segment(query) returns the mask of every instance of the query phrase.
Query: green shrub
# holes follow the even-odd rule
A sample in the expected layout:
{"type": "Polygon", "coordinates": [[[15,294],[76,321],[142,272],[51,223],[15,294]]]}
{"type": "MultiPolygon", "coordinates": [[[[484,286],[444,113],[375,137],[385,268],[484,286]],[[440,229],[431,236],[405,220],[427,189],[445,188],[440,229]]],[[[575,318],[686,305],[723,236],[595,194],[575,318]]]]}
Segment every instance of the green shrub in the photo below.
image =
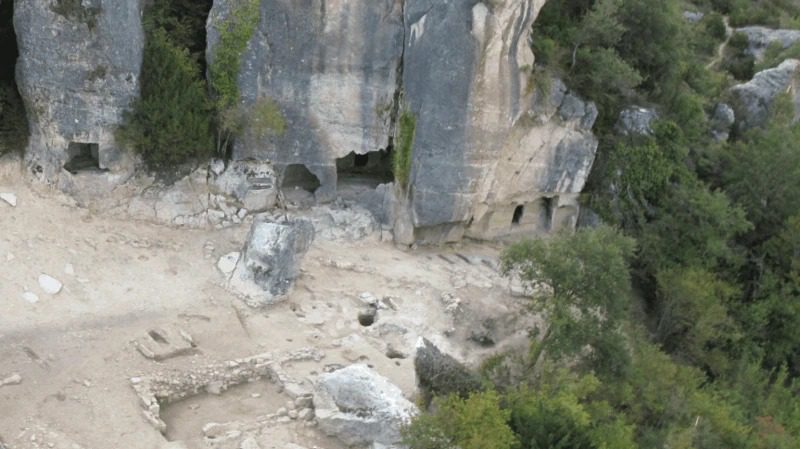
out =
{"type": "Polygon", "coordinates": [[[125,117],[123,125],[119,129],[117,135],[120,141],[136,150],[152,170],[161,170],[193,160],[205,158],[211,155],[213,148],[211,129],[211,106],[208,100],[204,83],[188,50],[179,48],[171,42],[165,30],[159,28],[150,32],[146,40],[140,81],[141,85],[141,94],[125,117]]]}
{"type": "Polygon", "coordinates": [[[244,0],[234,3],[233,9],[223,23],[215,25],[219,33],[219,41],[213,52],[213,57],[209,65],[209,77],[210,85],[215,96],[217,111],[224,111],[237,106],[240,96],[238,81],[241,65],[241,58],[258,25],[260,17],[259,13],[260,1],[256,0],[244,0]]]}
{"type": "Polygon", "coordinates": [[[511,449],[516,447],[517,440],[508,423],[511,412],[501,409],[499,396],[493,391],[471,394],[466,400],[454,395],[437,399],[434,404],[432,413],[421,415],[414,419],[410,425],[403,429],[403,442],[411,449],[511,449]]]}
{"type": "Polygon", "coordinates": [[[407,188],[409,180],[413,158],[413,152],[416,130],[416,117],[409,110],[404,108],[401,112],[399,117],[397,141],[395,142],[393,154],[393,170],[395,179],[402,188],[407,188]]]}

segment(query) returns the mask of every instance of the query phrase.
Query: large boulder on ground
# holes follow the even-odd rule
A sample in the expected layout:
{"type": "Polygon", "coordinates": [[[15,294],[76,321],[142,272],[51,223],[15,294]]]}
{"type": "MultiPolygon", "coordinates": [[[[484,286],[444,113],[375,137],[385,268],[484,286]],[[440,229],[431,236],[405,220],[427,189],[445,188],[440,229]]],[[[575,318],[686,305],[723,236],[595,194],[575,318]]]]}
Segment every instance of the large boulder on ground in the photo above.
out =
{"type": "Polygon", "coordinates": [[[751,81],[731,87],[732,105],[735,111],[737,123],[736,128],[740,132],[756,127],[762,126],[767,122],[771,108],[776,98],[782,94],[790,94],[795,108],[795,117],[800,117],[800,60],[790,59],[783,62],[777,67],[765,70],[756,74],[751,81]]]}
{"type": "Polygon", "coordinates": [[[781,48],[785,49],[800,41],[800,30],[782,29],[772,29],[760,26],[750,26],[736,29],[737,33],[744,34],[748,40],[748,47],[745,51],[759,61],[763,60],[766,51],[769,46],[775,44],[780,45],[781,48]]]}
{"type": "Polygon", "coordinates": [[[274,221],[259,215],[253,223],[240,259],[230,279],[229,285],[236,292],[242,295],[250,306],[268,305],[277,302],[288,293],[299,272],[299,264],[314,239],[314,228],[310,221],[303,219],[295,219],[283,221],[274,221]]]}
{"type": "Polygon", "coordinates": [[[418,411],[416,406],[403,397],[401,390],[387,379],[379,375],[365,365],[357,364],[329,373],[321,375],[315,387],[313,400],[319,428],[329,435],[337,437],[348,445],[366,445],[374,443],[393,445],[401,440],[400,430],[418,411]]]}
{"type": "Polygon", "coordinates": [[[414,363],[418,385],[426,394],[443,395],[454,393],[464,396],[470,392],[481,389],[480,378],[453,357],[440,351],[433,343],[422,337],[417,345],[414,363]]]}

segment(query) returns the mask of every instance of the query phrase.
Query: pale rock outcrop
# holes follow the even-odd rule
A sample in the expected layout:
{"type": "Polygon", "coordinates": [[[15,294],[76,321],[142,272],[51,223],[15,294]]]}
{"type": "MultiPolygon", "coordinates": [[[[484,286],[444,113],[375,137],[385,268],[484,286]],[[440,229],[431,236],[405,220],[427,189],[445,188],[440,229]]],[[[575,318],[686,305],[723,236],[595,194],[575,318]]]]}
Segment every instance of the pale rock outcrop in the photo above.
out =
{"type": "Polygon", "coordinates": [[[652,135],[653,131],[652,127],[654,122],[658,119],[658,113],[654,109],[636,106],[631,106],[621,110],[616,127],[617,132],[624,136],[637,135],[643,136],[652,135]]]}
{"type": "Polygon", "coordinates": [[[331,373],[321,374],[315,386],[313,401],[319,428],[327,434],[338,438],[349,446],[375,444],[392,445],[401,441],[400,428],[418,413],[416,406],[403,397],[402,391],[388,380],[361,363],[346,367],[331,373]]]}
{"type": "Polygon", "coordinates": [[[25,157],[30,172],[39,179],[54,184],[67,191],[94,189],[123,182],[133,171],[133,158],[116,145],[113,134],[123,114],[137,95],[144,40],[141,22],[142,0],[85,0],[78,2],[59,2],[35,0],[16,0],[14,7],[14,21],[19,49],[16,81],[26,108],[31,135],[25,157]],[[62,169],[75,155],[96,160],[96,170],[74,175],[62,169]],[[97,186],[92,178],[102,177],[105,181],[97,186]]]}
{"type": "Polygon", "coordinates": [[[417,119],[409,199],[409,219],[415,229],[413,239],[417,241],[438,241],[459,240],[464,233],[477,238],[493,238],[514,233],[548,232],[570,223],[577,210],[576,194],[581,191],[593,162],[597,143],[590,131],[597,113],[595,108],[557,86],[546,101],[541,101],[531,69],[535,59],[528,45],[529,30],[544,2],[536,0],[503,0],[488,4],[469,1],[435,2],[427,0],[409,0],[405,8],[406,46],[404,51],[403,78],[404,100],[417,119]],[[555,103],[543,111],[536,107],[543,103],[555,103]]]}
{"type": "Polygon", "coordinates": [[[733,99],[732,106],[735,111],[737,131],[742,132],[755,127],[763,126],[768,120],[770,111],[775,100],[780,94],[789,94],[795,110],[795,118],[800,118],[800,60],[790,59],[783,62],[777,67],[765,70],[756,74],[751,81],[734,86],[730,90],[733,99]]]}
{"type": "MultiPolygon", "coordinates": [[[[335,199],[337,174],[336,161],[352,152],[361,154],[387,147],[390,139],[392,107],[397,88],[397,74],[403,48],[402,2],[394,0],[313,0],[302,2],[263,0],[261,4],[261,23],[244,56],[239,82],[244,103],[252,103],[262,98],[269,98],[277,102],[286,121],[286,132],[279,136],[267,136],[262,139],[246,138],[235,145],[234,159],[271,160],[279,171],[291,164],[303,164],[318,178],[321,185],[314,194],[319,202],[335,199]]],[[[217,28],[229,14],[231,1],[217,0],[211,12],[208,31],[208,58],[213,61],[215,47],[219,39],[217,28]]]]}
{"type": "Polygon", "coordinates": [[[735,123],[736,117],[735,112],[731,106],[725,103],[717,103],[710,121],[712,137],[718,142],[727,141],[729,137],[731,129],[735,123]]]}
{"type": "Polygon", "coordinates": [[[750,26],[736,29],[735,32],[744,34],[748,40],[748,47],[746,52],[758,61],[763,60],[767,48],[772,44],[776,44],[785,49],[799,42],[800,42],[800,30],[784,29],[772,29],[760,26],[750,26]]]}
{"type": "MultiPolygon", "coordinates": [[[[481,239],[573,227],[578,211],[577,195],[582,189],[594,160],[597,142],[590,130],[598,113],[594,105],[581,100],[556,80],[532,80],[534,58],[529,45],[529,30],[545,0],[501,0],[487,3],[464,0],[438,2],[427,0],[312,0],[308,2],[261,1],[261,22],[244,56],[239,82],[246,105],[268,97],[276,102],[288,125],[283,135],[240,139],[234,151],[234,160],[269,160],[275,168],[275,179],[283,179],[288,167],[298,164],[306,167],[318,185],[302,193],[310,198],[293,198],[297,204],[334,200],[343,161],[350,161],[349,155],[370,153],[392,148],[397,118],[402,109],[412,113],[417,121],[409,190],[401,193],[393,184],[383,184],[372,194],[357,197],[381,222],[394,227],[396,241],[403,243],[452,241],[467,235],[481,239]],[[553,84],[552,93],[543,96],[534,84],[553,84]]],[[[230,12],[231,0],[216,0],[210,16],[208,58],[213,60],[219,26],[230,12]]]]}
{"type": "Polygon", "coordinates": [[[240,258],[229,280],[229,287],[235,292],[241,295],[250,306],[259,306],[272,304],[281,300],[289,291],[294,281],[299,274],[299,266],[305,253],[309,248],[314,238],[314,227],[310,221],[303,219],[296,219],[280,222],[272,221],[264,216],[258,216],[252,226],[240,258]]]}

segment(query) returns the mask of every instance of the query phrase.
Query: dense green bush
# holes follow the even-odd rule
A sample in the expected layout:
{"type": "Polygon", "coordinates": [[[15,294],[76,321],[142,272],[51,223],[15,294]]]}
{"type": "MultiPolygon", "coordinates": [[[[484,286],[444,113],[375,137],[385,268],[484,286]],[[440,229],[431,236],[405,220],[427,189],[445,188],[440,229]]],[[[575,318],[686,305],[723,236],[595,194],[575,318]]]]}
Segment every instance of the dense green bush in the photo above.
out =
{"type": "Polygon", "coordinates": [[[465,399],[452,395],[435,400],[432,414],[425,414],[415,420],[403,430],[403,443],[414,449],[514,449],[517,444],[516,438],[508,423],[510,412],[501,408],[499,395],[492,391],[471,394],[465,399]]]}
{"type": "Polygon", "coordinates": [[[190,161],[209,157],[213,151],[213,141],[211,131],[211,106],[207,98],[204,81],[199,77],[197,68],[188,51],[174,45],[164,29],[158,28],[149,32],[145,45],[141,76],[141,92],[117,134],[121,142],[132,147],[140,154],[152,170],[163,170],[190,161]]]}

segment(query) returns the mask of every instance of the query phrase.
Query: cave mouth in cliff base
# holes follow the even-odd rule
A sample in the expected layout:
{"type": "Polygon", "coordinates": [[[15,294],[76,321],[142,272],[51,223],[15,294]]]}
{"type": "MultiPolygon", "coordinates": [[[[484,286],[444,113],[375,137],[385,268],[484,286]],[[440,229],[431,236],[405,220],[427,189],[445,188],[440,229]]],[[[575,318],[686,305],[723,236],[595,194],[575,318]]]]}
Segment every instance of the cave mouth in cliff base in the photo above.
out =
{"type": "Polygon", "coordinates": [[[344,198],[366,191],[371,191],[381,184],[393,182],[392,154],[390,150],[379,150],[360,154],[352,152],[336,161],[337,171],[337,193],[344,198]]]}
{"type": "Polygon", "coordinates": [[[557,197],[544,197],[540,199],[538,206],[539,212],[540,228],[546,231],[550,231],[552,227],[553,221],[554,209],[554,205],[557,201],[557,197]]]}
{"type": "Polygon", "coordinates": [[[512,225],[519,225],[524,214],[524,206],[522,205],[517,205],[513,213],[512,221],[512,225]]]}
{"type": "Polygon", "coordinates": [[[95,143],[74,142],[70,142],[67,151],[68,159],[63,168],[74,175],[81,172],[97,172],[102,171],[99,162],[99,144],[95,143]]]}
{"type": "Polygon", "coordinates": [[[0,155],[7,150],[21,150],[26,146],[28,133],[27,121],[22,100],[17,88],[15,76],[16,64],[19,53],[13,22],[13,14],[14,2],[10,0],[0,0],[0,155]]]}
{"type": "Polygon", "coordinates": [[[283,171],[281,187],[285,195],[293,191],[303,191],[313,195],[321,185],[319,178],[314,174],[303,164],[289,164],[283,171]]]}

